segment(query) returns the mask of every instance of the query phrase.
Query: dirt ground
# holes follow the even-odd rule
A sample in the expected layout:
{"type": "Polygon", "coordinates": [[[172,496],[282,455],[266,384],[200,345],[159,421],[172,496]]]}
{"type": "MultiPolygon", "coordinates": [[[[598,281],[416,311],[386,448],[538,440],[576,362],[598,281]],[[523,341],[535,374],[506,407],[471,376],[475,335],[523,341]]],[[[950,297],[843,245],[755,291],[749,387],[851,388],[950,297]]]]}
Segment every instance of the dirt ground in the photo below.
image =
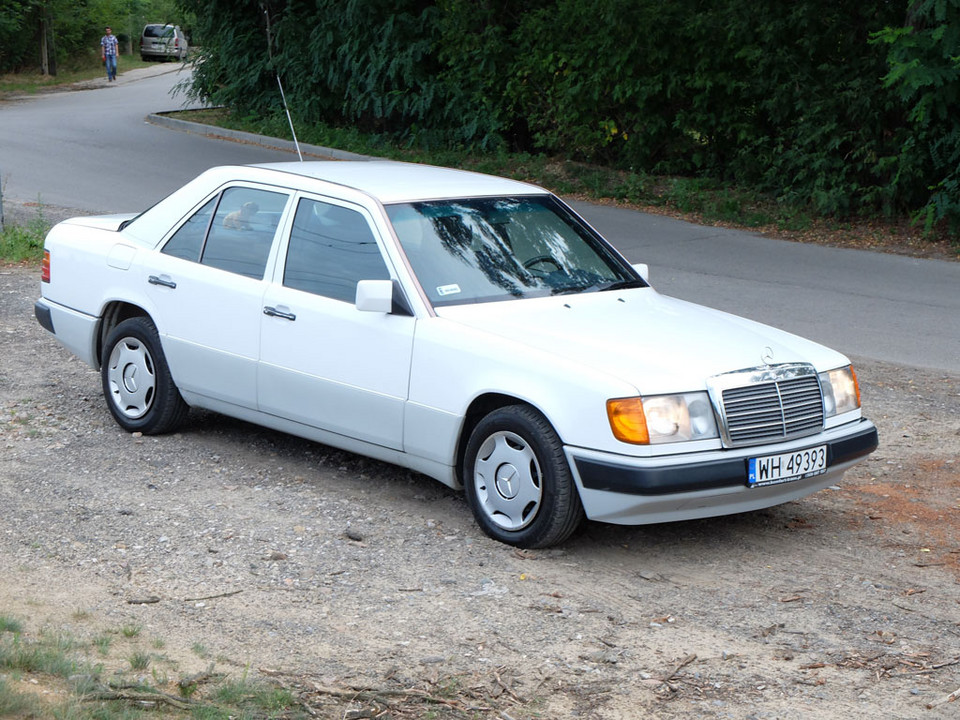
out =
{"type": "Polygon", "coordinates": [[[214,665],[222,672],[269,677],[297,690],[319,717],[373,717],[391,697],[396,718],[413,696],[443,698],[441,717],[524,718],[935,718],[960,717],[960,702],[947,702],[960,681],[960,376],[867,362],[858,363],[866,413],[880,426],[881,448],[837,486],[798,502],[755,513],[717,519],[631,528],[589,523],[561,548],[531,552],[500,545],[479,532],[461,495],[417,474],[208,413],[194,413],[184,431],[164,437],[128,436],[113,422],[102,400],[98,374],[71,357],[37,325],[31,308],[40,288],[36,269],[0,268],[0,614],[22,619],[29,634],[56,627],[83,639],[127,625],[142,626],[142,641],[159,648],[172,675],[186,675],[214,665]]]}

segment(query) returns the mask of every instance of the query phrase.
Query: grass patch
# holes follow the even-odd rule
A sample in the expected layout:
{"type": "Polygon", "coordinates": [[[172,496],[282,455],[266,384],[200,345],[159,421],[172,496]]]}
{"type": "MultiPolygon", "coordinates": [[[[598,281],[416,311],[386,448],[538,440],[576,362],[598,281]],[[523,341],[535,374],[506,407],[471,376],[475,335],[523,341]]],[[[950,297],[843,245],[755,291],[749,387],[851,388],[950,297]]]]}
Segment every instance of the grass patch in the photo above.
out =
{"type": "Polygon", "coordinates": [[[8,672],[16,675],[29,674],[43,674],[65,678],[76,672],[78,667],[76,662],[69,657],[57,638],[42,638],[34,643],[17,633],[12,638],[0,641],[0,671],[8,672]]]}
{"type": "Polygon", "coordinates": [[[13,682],[0,675],[0,718],[43,718],[43,706],[39,699],[30,694],[19,692],[14,686],[13,682]]]}
{"type": "Polygon", "coordinates": [[[22,623],[15,618],[5,615],[0,615],[0,633],[21,633],[23,628],[22,623]]]}
{"type": "Polygon", "coordinates": [[[143,650],[151,641],[138,633],[126,638],[120,628],[102,630],[78,641],[71,634],[48,628],[30,637],[18,618],[0,613],[0,718],[79,720],[146,720],[159,717],[176,720],[306,720],[310,718],[389,717],[398,720],[477,720],[482,717],[539,717],[540,696],[521,699],[517,677],[502,668],[433,678],[388,676],[380,686],[360,686],[352,675],[340,683],[312,675],[283,673],[276,677],[250,677],[247,670],[234,677],[216,671],[213,661],[203,672],[187,675],[158,667],[177,668],[178,660],[149,654],[143,650]],[[96,641],[109,635],[115,637],[112,645],[96,641]],[[120,645],[114,657],[104,657],[120,645]]]}
{"type": "Polygon", "coordinates": [[[125,624],[121,629],[121,634],[126,638],[134,638],[140,635],[142,630],[142,626],[138,624],[125,624]]]}
{"type": "Polygon", "coordinates": [[[237,680],[227,681],[218,688],[215,694],[217,701],[225,705],[236,706],[243,706],[268,711],[278,711],[295,704],[296,699],[289,689],[250,681],[245,676],[237,680]]]}
{"type": "Polygon", "coordinates": [[[98,653],[103,656],[108,656],[112,642],[112,638],[107,634],[104,633],[96,636],[92,642],[98,653]]]}
{"type": "MultiPolygon", "coordinates": [[[[59,69],[57,75],[44,75],[38,71],[23,72],[0,75],[0,96],[7,94],[22,95],[29,95],[67,85],[105,77],[105,72],[97,55],[73,66],[59,69]]],[[[121,55],[118,59],[118,75],[133,69],[154,65],[155,63],[142,61],[138,55],[121,55]]]]}
{"type": "Polygon", "coordinates": [[[46,628],[34,636],[27,635],[20,619],[0,614],[0,717],[29,719],[58,718],[73,720],[130,720],[160,717],[177,719],[278,718],[293,720],[310,717],[292,690],[266,682],[253,682],[244,677],[237,681],[213,672],[213,663],[207,672],[183,681],[154,666],[160,663],[177,665],[163,658],[156,658],[138,646],[147,642],[141,635],[139,625],[129,624],[111,632],[103,631],[81,643],[68,633],[46,628]],[[105,641],[110,635],[122,637],[128,655],[108,659],[112,643],[105,641]],[[188,682],[190,692],[181,692],[183,682],[188,682]],[[88,659],[90,654],[99,658],[95,664],[88,659]]]}
{"type": "Polygon", "coordinates": [[[151,657],[149,653],[138,651],[129,656],[129,661],[131,669],[138,671],[146,670],[149,666],[151,661],[151,657]]]}
{"type": "Polygon", "coordinates": [[[198,657],[202,659],[206,659],[209,655],[209,651],[207,649],[202,643],[196,642],[191,647],[192,652],[198,657]]]}
{"type": "Polygon", "coordinates": [[[42,205],[38,205],[37,214],[26,225],[5,225],[0,231],[0,260],[13,263],[29,262],[34,263],[39,262],[43,254],[44,239],[51,226],[44,215],[42,205]]]}

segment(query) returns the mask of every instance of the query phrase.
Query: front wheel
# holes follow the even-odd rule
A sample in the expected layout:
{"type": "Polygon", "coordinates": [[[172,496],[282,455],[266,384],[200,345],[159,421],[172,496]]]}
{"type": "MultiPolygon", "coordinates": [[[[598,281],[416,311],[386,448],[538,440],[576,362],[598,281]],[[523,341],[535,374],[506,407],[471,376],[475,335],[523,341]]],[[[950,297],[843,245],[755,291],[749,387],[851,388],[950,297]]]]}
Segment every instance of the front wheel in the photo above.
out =
{"type": "Polygon", "coordinates": [[[583,519],[583,509],[558,435],[542,414],[529,406],[513,405],[497,409],[483,418],[472,432],[467,445],[462,470],[467,499],[478,523],[489,536],[502,542],[524,548],[545,547],[562,542],[574,532],[583,519]]]}
{"type": "Polygon", "coordinates": [[[172,431],[183,421],[188,409],[173,380],[163,353],[156,327],[147,317],[134,317],[121,322],[111,331],[103,348],[101,371],[103,393],[111,413],[119,425],[129,432],[141,432],[145,434],[158,434],[172,431]]]}

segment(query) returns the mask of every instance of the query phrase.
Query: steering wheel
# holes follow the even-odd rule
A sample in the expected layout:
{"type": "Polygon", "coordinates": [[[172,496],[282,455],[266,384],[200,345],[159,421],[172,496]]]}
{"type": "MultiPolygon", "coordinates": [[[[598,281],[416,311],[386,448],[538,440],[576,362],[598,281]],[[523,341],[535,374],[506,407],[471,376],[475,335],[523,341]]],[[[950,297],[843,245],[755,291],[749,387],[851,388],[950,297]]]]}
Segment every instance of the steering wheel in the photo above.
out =
{"type": "Polygon", "coordinates": [[[548,272],[550,271],[544,268],[535,271],[534,266],[542,264],[550,264],[558,271],[562,270],[562,269],[558,261],[549,255],[539,255],[541,256],[536,256],[524,262],[523,267],[528,270],[536,272],[548,272]]]}

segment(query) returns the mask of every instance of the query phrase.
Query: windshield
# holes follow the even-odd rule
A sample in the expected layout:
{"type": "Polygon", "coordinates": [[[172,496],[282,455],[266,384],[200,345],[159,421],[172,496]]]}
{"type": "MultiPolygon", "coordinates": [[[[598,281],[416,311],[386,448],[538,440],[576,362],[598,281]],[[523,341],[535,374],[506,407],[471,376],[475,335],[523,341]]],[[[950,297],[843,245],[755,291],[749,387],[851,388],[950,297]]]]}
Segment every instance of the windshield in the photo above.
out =
{"type": "Polygon", "coordinates": [[[403,249],[429,300],[436,306],[495,301],[630,287],[644,287],[645,283],[622,259],[560,203],[550,196],[464,199],[389,205],[386,209],[403,249]]]}

